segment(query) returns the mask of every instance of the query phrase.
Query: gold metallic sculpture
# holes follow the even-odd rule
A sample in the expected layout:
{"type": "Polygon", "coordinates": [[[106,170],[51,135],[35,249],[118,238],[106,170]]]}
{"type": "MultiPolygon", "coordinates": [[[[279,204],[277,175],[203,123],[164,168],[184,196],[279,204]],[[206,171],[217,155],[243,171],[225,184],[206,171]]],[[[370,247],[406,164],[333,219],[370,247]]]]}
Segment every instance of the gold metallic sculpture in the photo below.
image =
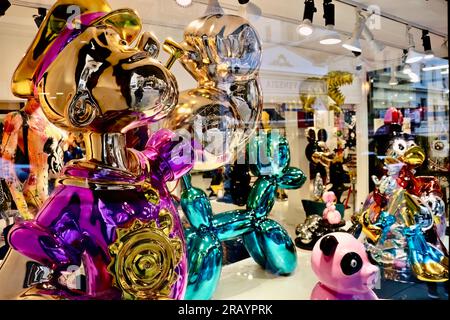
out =
{"type": "MultiPolygon", "coordinates": [[[[61,30],[65,28],[70,16],[76,16],[76,14],[82,14],[92,12],[105,12],[112,11],[106,1],[100,0],[93,1],[91,0],[58,0],[59,10],[50,16],[44,25],[44,28],[40,28],[34,42],[30,46],[15,72],[12,81],[12,90],[13,94],[19,97],[27,99],[34,95],[34,79],[36,70],[42,59],[61,30]]],[[[76,21],[74,18],[74,26],[76,28],[76,21]]]]}
{"type": "Polygon", "coordinates": [[[173,217],[165,210],[161,210],[159,214],[160,227],[159,228],[154,220],[148,223],[144,223],[136,219],[130,228],[117,229],[118,238],[109,248],[112,258],[110,265],[111,274],[115,275],[114,280],[115,286],[121,289],[125,299],[160,299],[169,296],[172,286],[176,282],[178,274],[174,271],[176,267],[181,261],[183,252],[183,245],[181,240],[177,238],[169,238],[173,228],[173,217]],[[155,296],[155,292],[158,292],[158,296],[155,296]]]}
{"type": "Polygon", "coordinates": [[[178,57],[183,66],[194,78],[198,83],[198,87],[180,93],[178,105],[169,115],[164,126],[172,130],[185,129],[199,145],[194,169],[211,170],[233,161],[237,151],[241,150],[255,129],[261,113],[263,103],[261,90],[258,77],[258,72],[261,61],[261,43],[255,30],[248,21],[238,15],[210,14],[193,21],[186,29],[183,42],[179,44],[170,39],[166,40],[164,47],[174,57],[178,57]]]}
{"type": "Polygon", "coordinates": [[[301,89],[300,100],[302,102],[303,108],[306,112],[313,112],[316,110],[312,107],[316,101],[317,97],[323,94],[327,96],[326,103],[328,110],[338,113],[342,112],[341,106],[345,103],[345,97],[340,90],[340,87],[344,85],[349,85],[353,83],[353,76],[350,72],[336,71],[331,71],[325,76],[320,78],[318,77],[313,77],[306,79],[306,88],[301,89]],[[321,91],[326,88],[326,93],[321,91]]]}
{"type": "MultiPolygon", "coordinates": [[[[41,26],[38,34],[18,68],[13,81],[13,92],[25,96],[32,93],[38,98],[45,116],[58,127],[83,133],[86,147],[86,158],[71,161],[64,169],[64,176],[59,180],[55,191],[33,220],[16,224],[9,233],[10,247],[52,269],[52,275],[48,280],[49,290],[40,292],[28,288],[20,297],[30,299],[58,296],[69,299],[80,295],[84,298],[108,299],[123,298],[183,298],[186,285],[187,267],[184,239],[180,221],[165,183],[179,178],[191,169],[191,150],[178,157],[171,155],[174,148],[178,151],[189,144],[173,140],[175,134],[165,129],[153,133],[142,152],[126,147],[126,131],[160,120],[177,104],[178,88],[174,75],[156,59],[160,48],[157,39],[148,31],[139,37],[142,25],[137,13],[130,9],[111,10],[105,1],[58,0],[49,11],[41,26]],[[85,272],[84,289],[73,288],[64,282],[64,273],[72,267],[81,265],[85,272]],[[79,8],[75,15],[70,7],[79,8]]],[[[1,266],[0,279],[5,269],[7,263],[1,266]]]]}

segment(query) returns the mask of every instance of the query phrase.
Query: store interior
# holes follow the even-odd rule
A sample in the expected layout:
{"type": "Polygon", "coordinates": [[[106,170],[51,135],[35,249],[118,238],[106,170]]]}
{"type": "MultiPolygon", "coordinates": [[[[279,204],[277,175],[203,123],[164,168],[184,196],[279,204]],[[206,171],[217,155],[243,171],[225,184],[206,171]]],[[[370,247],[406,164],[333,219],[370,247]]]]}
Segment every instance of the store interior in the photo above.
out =
{"type": "MultiPolygon", "coordinates": [[[[179,289],[182,277],[167,276],[166,282],[172,285],[171,298],[229,300],[291,300],[330,299],[327,295],[317,291],[317,281],[325,282],[326,266],[319,270],[312,254],[314,244],[333,231],[352,235],[365,251],[361,264],[371,263],[377,266],[378,274],[369,291],[380,299],[405,300],[427,300],[448,299],[448,228],[450,200],[448,38],[448,2],[443,0],[374,1],[366,0],[285,0],[281,1],[259,0],[151,0],[108,0],[113,11],[124,7],[134,9],[142,20],[142,32],[152,32],[160,42],[158,60],[164,64],[172,57],[167,51],[167,38],[181,44],[196,25],[192,21],[207,16],[226,17],[230,15],[243,17],[257,34],[247,33],[237,40],[245,43],[239,50],[252,50],[259,36],[261,61],[245,61],[244,69],[259,65],[253,75],[259,84],[258,97],[260,105],[258,115],[243,125],[253,128],[238,145],[226,144],[224,153],[232,155],[217,164],[193,165],[193,169],[167,183],[167,189],[183,225],[187,241],[186,260],[176,270],[189,270],[187,289],[179,289]],[[199,218],[206,202],[183,206],[184,192],[189,189],[188,177],[192,186],[203,191],[211,207],[213,230],[219,230],[225,223],[226,214],[237,214],[226,223],[238,221],[238,212],[243,215],[266,210],[264,219],[275,221],[282,231],[262,231],[252,238],[242,230],[249,227],[236,223],[217,237],[221,253],[201,261],[200,274],[204,272],[205,284],[190,287],[191,265],[201,260],[199,253],[193,261],[190,245],[202,237],[191,236],[198,231],[193,220],[191,209],[199,218]],[[237,162],[238,156],[229,150],[237,146],[241,152],[254,143],[254,138],[268,133],[280,136],[290,155],[287,167],[296,169],[297,178],[285,183],[288,172],[265,175],[260,167],[237,162]],[[271,254],[258,253],[258,239],[265,239],[263,232],[272,233],[269,240],[291,242],[296,262],[290,262],[288,254],[277,252],[278,269],[269,262],[271,254]],[[394,227],[402,228],[400,239],[386,240],[387,246],[394,244],[394,251],[379,244],[396,232],[384,225],[388,220],[366,223],[363,216],[375,213],[393,217],[412,214],[414,223],[395,223],[394,227]],[[393,188],[383,184],[395,175],[388,167],[402,162],[408,170],[393,188]],[[250,201],[257,202],[270,192],[260,182],[273,183],[270,190],[274,197],[250,210],[250,201]],[[416,271],[415,264],[425,265],[426,254],[432,255],[432,271],[416,271]],[[429,177],[419,181],[413,192],[400,182],[416,181],[414,177],[429,177]],[[416,151],[421,163],[414,163],[404,154],[406,149],[416,151]],[[386,189],[385,202],[379,206],[376,197],[381,187],[386,189]],[[420,214],[431,217],[431,226],[415,228],[425,222],[417,218],[420,214]],[[337,222],[325,219],[325,209],[338,214],[337,222]],[[418,238],[408,238],[406,231],[420,229],[418,238]],[[384,228],[381,237],[371,238],[374,228],[384,228]],[[426,237],[424,253],[413,250],[426,237]],[[427,237],[433,231],[438,238],[432,244],[427,237]],[[291,272],[285,272],[290,264],[296,265],[291,272]],[[407,265],[397,269],[398,260],[407,265]],[[325,198],[331,190],[335,197],[325,198]]],[[[0,299],[41,298],[46,294],[24,295],[24,290],[35,289],[51,281],[54,267],[36,262],[31,249],[14,245],[13,236],[4,233],[13,226],[18,238],[24,220],[39,221],[44,207],[49,207],[61,177],[62,167],[94,154],[83,141],[79,131],[65,128],[60,144],[61,167],[45,177],[46,201],[27,216],[22,213],[17,199],[28,180],[23,179],[13,192],[5,159],[10,129],[6,123],[12,113],[19,114],[30,101],[30,97],[18,97],[12,89],[12,80],[46,16],[51,13],[55,0],[0,1],[0,119],[2,123],[1,230],[3,234],[0,240],[0,299]],[[12,278],[11,273],[16,269],[22,270],[12,278]]],[[[180,61],[175,61],[170,69],[179,88],[178,111],[185,93],[199,85],[192,72],[180,61]]],[[[71,66],[80,57],[68,52],[67,47],[57,52],[61,58],[48,63],[57,64],[65,58],[68,68],[50,69],[49,81],[69,82],[71,66]]],[[[76,287],[77,294],[86,289],[86,265],[80,262],[71,275],[66,275],[66,287],[76,287]]],[[[59,127],[68,111],[60,118],[48,115],[55,104],[64,104],[74,96],[57,92],[43,109],[49,121],[59,127]]],[[[144,131],[151,132],[172,127],[175,117],[168,113],[168,120],[150,120],[144,131]]],[[[356,293],[342,294],[341,299],[367,299],[371,297],[356,293]]],[[[49,94],[36,84],[33,95],[39,99],[49,94]]],[[[280,167],[275,150],[266,168],[280,167]]],[[[147,141],[131,133],[134,145],[146,146],[147,141]]],[[[116,103],[105,90],[100,96],[110,104],[116,103]]],[[[179,227],[175,222],[171,235],[175,238],[179,227]]],[[[348,278],[331,280],[344,285],[348,278]]],[[[18,146],[24,138],[25,131],[20,131],[18,146]]],[[[206,74],[215,80],[218,70],[206,74]]],[[[234,20],[217,33],[226,32],[234,20]]],[[[129,291],[121,297],[130,298],[129,291]]]]}

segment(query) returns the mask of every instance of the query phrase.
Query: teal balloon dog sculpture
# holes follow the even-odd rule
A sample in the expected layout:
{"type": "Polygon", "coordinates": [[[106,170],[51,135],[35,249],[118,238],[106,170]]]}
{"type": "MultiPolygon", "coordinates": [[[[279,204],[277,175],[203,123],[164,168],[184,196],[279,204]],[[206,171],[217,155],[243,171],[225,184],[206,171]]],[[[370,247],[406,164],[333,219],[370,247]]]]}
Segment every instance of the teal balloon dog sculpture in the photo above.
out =
{"type": "Polygon", "coordinates": [[[181,206],[191,226],[185,232],[188,250],[188,284],[185,299],[210,299],[214,293],[220,277],[223,254],[221,242],[241,237],[246,248],[253,259],[263,268],[275,274],[287,275],[293,272],[297,266],[296,247],[285,229],[275,221],[267,218],[275,202],[277,188],[290,189],[300,188],[306,180],[304,173],[298,168],[289,167],[290,161],[289,145],[285,137],[270,133],[254,137],[250,142],[247,149],[252,173],[258,177],[251,190],[245,209],[239,209],[213,215],[210,202],[204,191],[192,186],[189,175],[183,177],[184,187],[181,197],[181,206]]]}

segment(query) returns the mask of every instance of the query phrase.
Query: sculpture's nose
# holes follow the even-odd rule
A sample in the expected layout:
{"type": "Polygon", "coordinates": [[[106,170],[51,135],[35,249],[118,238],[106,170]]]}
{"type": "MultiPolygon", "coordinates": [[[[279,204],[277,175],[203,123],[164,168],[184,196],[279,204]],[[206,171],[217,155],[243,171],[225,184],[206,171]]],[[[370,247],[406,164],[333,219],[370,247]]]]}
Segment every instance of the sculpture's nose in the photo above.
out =
{"type": "Polygon", "coordinates": [[[165,110],[169,110],[176,105],[178,93],[176,81],[173,75],[155,59],[151,58],[149,53],[145,51],[140,51],[129,58],[129,62],[123,66],[124,70],[128,69],[130,73],[129,94],[131,98],[131,109],[142,112],[152,110],[155,114],[165,110]]]}

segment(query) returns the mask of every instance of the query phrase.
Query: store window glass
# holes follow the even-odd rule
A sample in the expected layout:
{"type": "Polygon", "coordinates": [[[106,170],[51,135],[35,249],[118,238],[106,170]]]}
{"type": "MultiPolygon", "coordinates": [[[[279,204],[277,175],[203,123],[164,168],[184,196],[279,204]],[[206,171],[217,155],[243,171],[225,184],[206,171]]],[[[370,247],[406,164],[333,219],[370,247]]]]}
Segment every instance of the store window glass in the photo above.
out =
{"type": "Polygon", "coordinates": [[[0,42],[9,45],[1,50],[0,63],[1,174],[0,197],[0,299],[14,299],[35,293],[43,284],[53,288],[55,279],[64,287],[60,296],[71,300],[76,295],[104,299],[375,299],[438,299],[447,296],[448,271],[449,145],[448,61],[446,1],[417,1],[404,11],[405,1],[355,1],[269,0],[119,1],[0,1],[0,42]],[[16,277],[9,276],[19,267],[25,271],[16,277]]]}

